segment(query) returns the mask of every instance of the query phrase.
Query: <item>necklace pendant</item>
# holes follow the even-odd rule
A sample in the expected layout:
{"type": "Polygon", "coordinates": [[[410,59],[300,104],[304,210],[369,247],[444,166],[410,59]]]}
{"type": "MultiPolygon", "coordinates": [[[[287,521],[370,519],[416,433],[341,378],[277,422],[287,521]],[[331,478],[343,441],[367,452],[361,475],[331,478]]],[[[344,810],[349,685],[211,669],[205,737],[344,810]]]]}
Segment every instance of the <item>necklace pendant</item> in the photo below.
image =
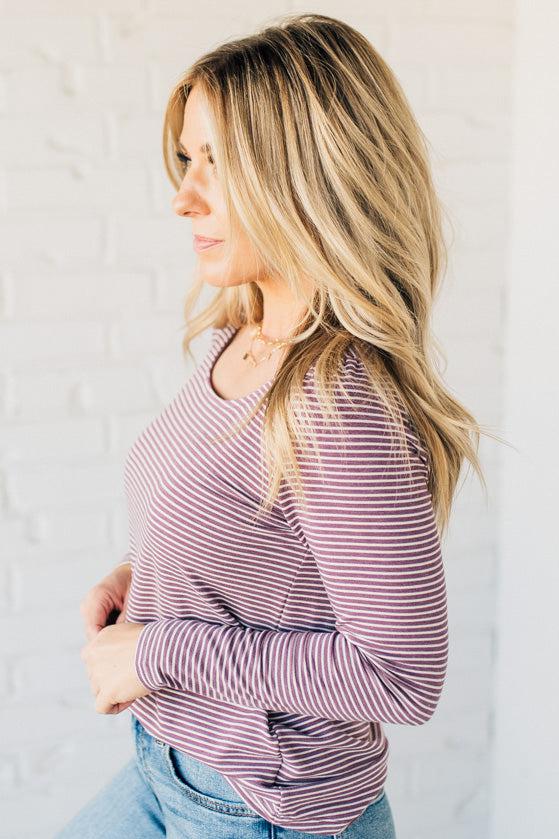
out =
{"type": "Polygon", "coordinates": [[[256,367],[258,362],[255,359],[250,349],[243,355],[243,360],[249,359],[252,364],[253,367],[256,367]]]}
{"type": "Polygon", "coordinates": [[[293,342],[289,340],[273,339],[268,339],[262,336],[262,332],[261,325],[258,325],[253,332],[253,338],[251,344],[251,348],[244,353],[243,360],[250,360],[254,368],[265,361],[269,360],[272,354],[276,351],[293,342]],[[252,342],[257,341],[266,345],[271,348],[268,353],[258,360],[254,356],[252,352],[252,342]]]}

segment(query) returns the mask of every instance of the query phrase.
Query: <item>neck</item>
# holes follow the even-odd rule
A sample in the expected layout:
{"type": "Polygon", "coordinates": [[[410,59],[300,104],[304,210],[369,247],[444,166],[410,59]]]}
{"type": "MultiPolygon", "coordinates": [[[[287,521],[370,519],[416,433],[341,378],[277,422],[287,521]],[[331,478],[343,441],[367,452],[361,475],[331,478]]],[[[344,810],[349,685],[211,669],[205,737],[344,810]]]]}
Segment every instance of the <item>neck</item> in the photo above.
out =
{"type": "Polygon", "coordinates": [[[295,329],[304,318],[308,311],[308,304],[303,300],[294,298],[289,292],[285,282],[273,282],[269,281],[260,284],[263,300],[263,316],[260,324],[262,337],[268,340],[288,340],[295,329]]]}

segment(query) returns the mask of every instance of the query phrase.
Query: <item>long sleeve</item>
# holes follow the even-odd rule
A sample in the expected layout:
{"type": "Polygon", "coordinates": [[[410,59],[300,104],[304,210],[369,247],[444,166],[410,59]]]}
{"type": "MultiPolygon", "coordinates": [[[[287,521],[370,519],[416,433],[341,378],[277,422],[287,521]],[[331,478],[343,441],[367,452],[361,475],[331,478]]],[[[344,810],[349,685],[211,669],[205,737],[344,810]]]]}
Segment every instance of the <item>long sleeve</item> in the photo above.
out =
{"type": "Polygon", "coordinates": [[[315,631],[260,629],[179,618],[161,619],[146,624],[139,637],[134,663],[140,681],[152,691],[165,687],[185,690],[238,705],[321,716],[329,719],[376,721],[417,725],[432,717],[442,690],[447,665],[448,637],[445,578],[431,498],[427,488],[427,460],[410,424],[405,442],[389,442],[389,418],[378,397],[372,395],[356,363],[344,369],[344,384],[357,402],[350,404],[344,395],[336,397],[343,432],[313,406],[313,428],[318,441],[323,472],[319,471],[313,451],[297,455],[308,505],[306,510],[289,487],[282,486],[281,505],[288,525],[311,552],[336,619],[333,631],[315,631]],[[411,473],[406,472],[404,445],[410,451],[411,473]]]}

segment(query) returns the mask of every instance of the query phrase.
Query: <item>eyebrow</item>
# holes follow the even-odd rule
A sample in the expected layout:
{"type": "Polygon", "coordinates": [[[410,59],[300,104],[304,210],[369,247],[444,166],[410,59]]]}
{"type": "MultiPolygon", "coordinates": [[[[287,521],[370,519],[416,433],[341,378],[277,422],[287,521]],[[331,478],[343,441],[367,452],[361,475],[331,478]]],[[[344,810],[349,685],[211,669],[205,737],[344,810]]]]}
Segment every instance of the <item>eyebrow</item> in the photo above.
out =
{"type": "MultiPolygon", "coordinates": [[[[212,152],[211,145],[207,142],[200,146],[200,152],[203,153],[211,154],[212,152]]],[[[184,153],[188,155],[188,152],[186,148],[181,142],[182,141],[178,140],[178,145],[184,152],[184,153]]]]}

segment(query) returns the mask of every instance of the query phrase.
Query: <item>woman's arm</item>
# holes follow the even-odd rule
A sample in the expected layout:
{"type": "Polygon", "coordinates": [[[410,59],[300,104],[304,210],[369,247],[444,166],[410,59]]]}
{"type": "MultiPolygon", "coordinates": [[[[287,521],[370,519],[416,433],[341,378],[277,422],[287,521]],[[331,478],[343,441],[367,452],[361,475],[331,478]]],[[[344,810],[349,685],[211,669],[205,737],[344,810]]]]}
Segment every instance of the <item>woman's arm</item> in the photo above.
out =
{"type": "Polygon", "coordinates": [[[402,446],[390,452],[385,411],[378,398],[362,399],[365,389],[361,380],[351,373],[344,384],[360,396],[359,408],[350,407],[344,398],[338,404],[345,437],[345,450],[337,428],[317,414],[316,429],[324,472],[321,477],[311,455],[298,457],[309,508],[305,511],[290,489],[280,496],[286,520],[313,555],[336,618],[335,631],[291,631],[231,626],[190,619],[162,619],[147,624],[139,637],[135,660],[137,674],[144,685],[154,690],[167,686],[244,706],[322,716],[331,719],[377,721],[415,725],[427,722],[434,712],[443,687],[448,653],[447,603],[443,563],[427,481],[427,465],[417,448],[410,444],[411,476],[407,476],[402,446]]]}

